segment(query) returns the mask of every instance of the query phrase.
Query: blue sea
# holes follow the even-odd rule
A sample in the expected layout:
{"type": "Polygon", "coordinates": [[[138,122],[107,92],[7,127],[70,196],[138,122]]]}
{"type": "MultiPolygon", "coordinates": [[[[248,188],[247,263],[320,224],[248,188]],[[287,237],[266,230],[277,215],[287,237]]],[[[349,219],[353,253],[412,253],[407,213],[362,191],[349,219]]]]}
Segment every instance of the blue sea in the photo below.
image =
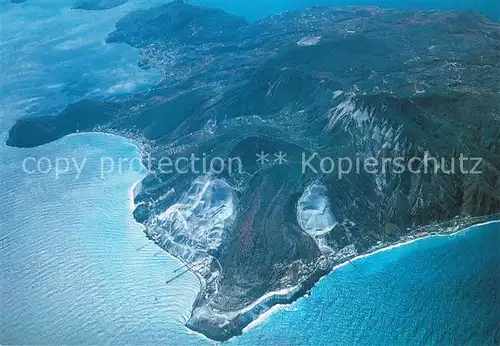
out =
{"type": "Polygon", "coordinates": [[[256,343],[282,345],[409,345],[413,344],[452,345],[498,345],[500,338],[499,320],[500,314],[500,222],[474,227],[456,235],[428,238],[354,261],[352,265],[340,268],[329,275],[313,288],[310,297],[303,298],[289,307],[284,307],[272,315],[262,324],[254,328],[234,343],[240,345],[247,345],[256,343]]]}
{"type": "MultiPolygon", "coordinates": [[[[130,1],[118,7],[102,11],[75,11],[67,1],[29,0],[21,5],[0,1],[2,28],[0,110],[0,185],[2,193],[0,208],[0,344],[141,344],[209,345],[215,343],[184,328],[199,287],[196,277],[188,273],[167,286],[165,282],[181,264],[146,240],[142,227],[132,217],[133,204],[131,188],[145,175],[138,166],[100,176],[101,157],[139,159],[139,148],[121,137],[99,134],[78,134],[34,149],[17,149],[4,146],[7,132],[14,120],[26,115],[50,114],[83,97],[116,98],[151,86],[161,78],[156,70],[143,71],[135,65],[139,54],[129,46],[107,45],[103,41],[119,19],[132,10],[152,7],[164,1],[130,1]],[[26,157],[42,158],[73,157],[79,160],[88,159],[78,178],[76,168],[57,178],[53,172],[28,174],[21,169],[26,157]]],[[[499,345],[500,338],[500,222],[471,228],[452,236],[432,237],[357,260],[333,272],[318,283],[309,295],[288,306],[279,307],[266,319],[226,343],[240,345],[387,345],[418,344],[499,345]]],[[[253,20],[273,12],[317,4],[365,4],[392,7],[432,8],[473,8],[496,20],[500,19],[497,1],[482,0],[342,1],[244,1],[201,0],[192,2],[220,7],[253,20]]]]}

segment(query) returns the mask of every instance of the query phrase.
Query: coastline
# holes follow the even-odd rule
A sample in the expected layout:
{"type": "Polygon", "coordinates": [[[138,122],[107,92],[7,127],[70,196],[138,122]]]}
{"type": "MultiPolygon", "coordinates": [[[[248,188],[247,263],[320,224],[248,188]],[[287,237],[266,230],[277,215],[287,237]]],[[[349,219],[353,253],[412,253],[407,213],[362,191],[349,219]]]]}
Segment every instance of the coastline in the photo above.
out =
{"type": "Polygon", "coordinates": [[[420,237],[416,237],[412,239],[406,240],[384,247],[378,248],[373,251],[364,253],[346,261],[339,264],[333,267],[331,271],[332,272],[353,262],[357,260],[365,258],[373,255],[391,250],[399,247],[408,245],[419,241],[436,237],[450,237],[464,233],[473,228],[484,226],[488,224],[496,223],[500,223],[500,220],[493,220],[491,221],[487,221],[475,224],[471,226],[467,226],[466,228],[460,229],[450,233],[442,233],[430,234],[424,235],[420,237]]]}
{"type": "Polygon", "coordinates": [[[249,323],[246,327],[243,328],[242,333],[248,332],[249,331],[253,328],[254,328],[263,323],[272,315],[287,307],[292,305],[294,303],[286,305],[284,304],[277,304],[272,307],[253,321],[249,323]]]}
{"type": "MultiPolygon", "coordinates": [[[[430,243],[457,243],[469,245],[468,236],[461,236],[469,231],[480,239],[486,239],[484,229],[480,226],[494,224],[491,228],[496,233],[500,224],[500,214],[492,214],[497,220],[481,222],[467,226],[440,228],[439,225],[427,226],[431,231],[422,231],[423,227],[406,227],[406,225],[429,223],[429,215],[435,218],[449,218],[445,215],[456,215],[455,210],[469,210],[473,213],[481,211],[484,205],[489,205],[484,190],[488,190],[488,185],[463,183],[459,178],[456,185],[461,188],[455,197],[446,189],[443,192],[445,199],[428,198],[439,191],[433,187],[445,185],[439,180],[428,189],[424,185],[417,204],[412,201],[411,209],[380,189],[389,202],[386,209],[362,193],[354,195],[362,186],[353,185],[353,194],[342,186],[336,187],[332,179],[332,201],[342,207],[350,202],[354,194],[353,209],[339,214],[342,220],[357,221],[354,236],[346,229],[346,237],[337,242],[332,231],[333,249],[330,255],[319,245],[321,259],[306,262],[304,270],[288,276],[300,257],[283,256],[274,261],[285,279],[275,280],[273,261],[262,261],[265,265],[252,264],[254,252],[247,260],[238,245],[225,252],[224,246],[215,245],[216,252],[207,252],[213,249],[203,243],[199,248],[213,257],[215,264],[198,263],[205,273],[212,274],[217,267],[222,278],[226,269],[230,280],[240,275],[248,278],[246,285],[259,291],[242,291],[238,298],[238,285],[223,286],[220,295],[224,304],[219,304],[209,296],[214,292],[219,293],[219,282],[198,272],[173,245],[151,241],[148,232],[152,228],[147,220],[160,214],[174,202],[174,198],[163,201],[164,188],[182,192],[186,188],[183,180],[178,187],[168,178],[164,181],[160,173],[144,169],[149,155],[164,154],[162,151],[187,153],[192,147],[199,148],[199,153],[212,143],[211,136],[205,136],[205,128],[213,135],[214,148],[229,151],[241,144],[245,148],[246,143],[236,137],[246,138],[247,133],[258,133],[258,138],[277,133],[276,140],[312,151],[317,149],[325,154],[364,151],[367,153],[388,147],[411,153],[426,150],[429,147],[436,151],[437,154],[446,153],[449,147],[454,151],[456,147],[471,151],[478,149],[483,157],[499,162],[496,150],[491,150],[491,141],[499,137],[495,128],[495,111],[489,111],[490,98],[494,102],[493,94],[499,90],[488,85],[495,80],[496,65],[491,51],[500,36],[491,34],[500,32],[488,24],[486,19],[475,20],[476,14],[461,13],[455,26],[455,20],[438,15],[437,27],[431,21],[423,20],[424,15],[416,20],[408,20],[405,11],[432,12],[458,11],[462,5],[439,6],[422,11],[426,6],[415,6],[416,9],[389,5],[374,10],[364,5],[352,11],[352,16],[343,15],[344,12],[351,12],[342,8],[332,16],[303,11],[297,4],[274,5],[268,8],[255,6],[262,18],[246,19],[248,13],[255,13],[254,8],[222,2],[219,6],[229,17],[238,13],[248,22],[227,30],[222,20],[222,36],[218,27],[213,30],[210,27],[218,21],[204,21],[211,16],[194,15],[200,19],[191,23],[192,38],[176,25],[188,14],[168,11],[163,15],[161,9],[169,6],[161,2],[145,4],[128,1],[123,10],[114,9],[107,15],[106,12],[73,10],[64,4],[65,16],[60,20],[51,10],[45,35],[56,39],[37,43],[38,34],[29,36],[22,48],[11,62],[25,55],[26,65],[17,64],[21,69],[12,69],[32,73],[23,78],[20,74],[10,83],[10,77],[16,73],[7,73],[8,89],[6,94],[13,102],[8,102],[30,114],[64,106],[53,118],[61,121],[31,121],[28,124],[42,125],[33,127],[33,134],[17,124],[8,127],[22,130],[12,132],[35,142],[39,139],[63,131],[69,125],[87,131],[68,133],[58,140],[64,139],[67,135],[99,135],[115,136],[121,140],[109,137],[102,139],[91,137],[85,142],[107,142],[108,140],[117,142],[117,148],[127,145],[126,151],[115,150],[123,157],[132,157],[140,163],[133,166],[141,169],[126,176],[126,183],[121,185],[121,206],[130,210],[128,223],[139,226],[129,233],[142,245],[143,242],[151,248],[136,254],[139,249],[129,248],[122,260],[112,261],[125,275],[141,273],[141,267],[127,267],[127,262],[133,255],[158,256],[157,259],[175,259],[173,269],[168,261],[148,261],[143,265],[151,279],[150,284],[162,293],[179,291],[178,295],[168,300],[182,306],[171,314],[160,304],[154,303],[154,307],[158,306],[159,318],[155,320],[149,319],[155,311],[130,294],[137,288],[147,288],[146,293],[152,292],[146,281],[141,283],[141,276],[132,276],[128,298],[124,277],[116,281],[116,287],[110,292],[118,290],[124,292],[123,298],[116,300],[119,313],[129,301],[142,305],[137,311],[146,311],[146,321],[140,315],[133,320],[137,321],[138,337],[150,334],[153,338],[155,325],[166,331],[166,323],[177,315],[179,320],[175,330],[203,336],[210,344],[220,344],[215,340],[228,340],[266,322],[274,313],[286,314],[285,311],[293,309],[295,301],[315,295],[320,296],[318,288],[312,290],[317,285],[323,288],[332,281],[341,286],[336,280],[359,265],[370,268],[368,257],[433,237],[450,237],[410,246],[372,259],[377,263],[380,258],[389,258],[388,268],[400,266],[405,273],[414,274],[410,267],[392,258],[402,253],[417,251],[425,254],[430,243]],[[327,120],[333,112],[337,101],[330,100],[332,89],[352,89],[361,95],[355,99],[354,110],[342,119],[356,125],[361,106],[375,115],[358,128],[337,122],[339,129],[320,130],[325,114],[327,120]],[[176,282],[170,288],[162,277],[166,275],[174,277],[180,268],[175,268],[176,263],[191,272],[185,276],[193,279],[190,274],[198,278],[199,287],[195,280],[189,280],[189,293],[186,284],[176,282]],[[394,210],[397,216],[408,212],[411,215],[408,219],[390,218],[391,227],[385,229],[385,233],[376,233],[372,239],[372,226],[378,212],[381,225],[388,225],[384,217],[394,210]],[[311,38],[321,38],[321,47],[305,48],[294,44],[311,38]],[[35,63],[30,65],[31,59],[43,52],[44,45],[52,47],[54,52],[45,52],[46,57],[53,59],[35,59],[35,63]],[[83,28],[62,37],[56,27],[72,27],[83,28]],[[386,20],[374,17],[379,13],[397,9],[398,16],[384,17],[386,20]],[[107,30],[81,19],[96,17],[107,30]],[[345,267],[343,272],[330,276],[321,286],[317,284],[333,271],[345,267]],[[99,101],[100,104],[115,104],[109,110],[101,105],[86,105],[84,102],[99,101]],[[367,80],[368,71],[366,61],[374,60],[374,69],[367,80]],[[263,273],[271,273],[266,285],[258,283],[263,273]],[[338,250],[347,244],[354,250],[348,254],[338,250]],[[195,317],[196,309],[208,307],[208,312],[195,317]],[[202,135],[190,131],[204,125],[202,135]],[[452,54],[457,63],[449,64],[447,59],[452,54]],[[245,271],[245,266],[254,266],[255,270],[245,271]],[[84,101],[82,109],[72,107],[84,101]],[[224,319],[225,325],[210,319],[224,319]],[[133,51],[131,59],[123,51],[133,51]],[[476,136],[477,124],[483,132],[476,136]],[[366,223],[358,222],[357,217],[366,219],[366,223]],[[237,305],[226,298],[236,298],[237,305]],[[468,39],[462,44],[459,42],[466,35],[468,39]],[[11,91],[19,92],[11,97],[8,93],[11,91]],[[268,91],[263,99],[261,90],[268,91]],[[70,17],[77,13],[80,19],[70,17]],[[224,257],[227,252],[236,255],[224,257]],[[150,333],[145,329],[154,326],[150,333]],[[420,207],[420,197],[425,209],[420,207]],[[367,200],[370,205],[369,209],[364,203],[367,200]],[[480,62],[473,59],[480,55],[480,62]],[[344,64],[351,69],[347,73],[344,64]],[[127,201],[122,200],[127,192],[127,201]],[[288,40],[297,36],[301,39],[288,40]],[[468,196],[474,196],[470,203],[468,196]],[[366,211],[373,209],[373,215],[366,211]],[[106,71],[113,72],[108,77],[106,71]],[[229,148],[225,143],[233,143],[229,148]],[[200,297],[209,297],[204,301],[200,297]]],[[[284,229],[282,221],[262,229],[274,231],[272,238],[278,239],[266,247],[265,255],[274,251],[287,255],[297,249],[300,255],[316,247],[301,240],[293,241],[293,250],[281,246],[292,238],[287,234],[278,238],[277,233],[284,229]]],[[[239,222],[232,229],[237,236],[248,228],[258,241],[262,233],[245,225],[253,221],[268,223],[268,217],[254,211],[253,206],[261,202],[241,204],[250,206],[249,222],[244,224],[243,228],[239,222]]],[[[90,328],[91,333],[84,333],[85,321],[66,319],[85,337],[91,339],[91,333],[103,334],[99,328],[90,328]]],[[[321,329],[314,329],[303,322],[315,315],[307,307],[300,307],[304,319],[297,322],[304,325],[304,328],[321,335],[321,329]]],[[[174,343],[191,342],[179,338],[176,331],[156,339],[174,343]]],[[[40,21],[28,14],[25,19],[29,25],[28,32],[35,32],[40,21]]],[[[117,209],[116,196],[107,202],[105,212],[117,209]]],[[[249,200],[252,202],[260,197],[249,183],[249,200]]],[[[18,33],[9,30],[9,42],[12,41],[15,48],[18,33]]],[[[96,190],[96,195],[105,198],[109,185],[103,185],[106,189],[96,190]]],[[[284,203],[269,203],[267,210],[277,211],[276,205],[285,205],[284,203]]],[[[9,130],[3,146],[10,149],[36,148],[7,146],[9,130]]],[[[309,342],[305,332],[299,334],[303,339],[294,343],[309,342]]],[[[233,214],[244,217],[247,210],[242,208],[233,214]]],[[[191,245],[183,239],[178,242],[182,248],[191,245]]],[[[158,226],[159,232],[169,234],[167,227],[158,226]]],[[[366,304],[364,297],[350,294],[360,300],[360,305],[366,304]]],[[[286,210],[281,216],[294,216],[295,212],[286,210]]],[[[259,242],[255,241],[256,255],[260,255],[259,242]]],[[[349,310],[353,311],[348,301],[341,304],[349,310]]],[[[407,196],[406,189],[401,189],[401,199],[407,196]]],[[[123,177],[115,173],[110,182],[123,177]]],[[[101,313],[95,309],[89,309],[90,315],[101,313]]],[[[99,269],[114,269],[105,263],[99,269]]],[[[117,242],[108,246],[114,249],[121,245],[117,242]]],[[[265,203],[275,201],[272,198],[262,198],[265,203]]],[[[64,329],[56,325],[52,328],[56,332],[64,329]]],[[[119,320],[125,331],[132,330],[119,320]]],[[[343,287],[359,287],[346,282],[343,287]]],[[[53,316],[47,308],[46,320],[53,316]]],[[[270,321],[281,320],[282,315],[276,316],[270,321]]],[[[378,194],[379,191],[369,191],[369,185],[365,192],[378,194]]],[[[109,244],[95,244],[105,249],[109,244]]],[[[280,175],[276,182],[286,181],[280,175]]],[[[263,191],[274,191],[263,185],[263,191]]],[[[324,313],[326,305],[318,305],[324,313]]],[[[103,221],[102,214],[94,219],[103,221]]],[[[204,220],[214,220],[213,214],[204,220]]],[[[106,232],[110,226],[101,225],[106,232]]],[[[40,338],[44,337],[44,331],[38,333],[40,338]]],[[[209,227],[203,236],[214,229],[209,227]]],[[[153,298],[146,294],[146,302],[153,298]]],[[[113,309],[104,309],[111,311],[111,320],[113,319],[113,309]]],[[[107,327],[105,318],[101,327],[107,327]]],[[[258,334],[258,330],[252,330],[252,335],[258,334]]],[[[414,186],[412,177],[409,190],[414,186]]],[[[267,331],[271,323],[262,328],[267,331]]],[[[483,221],[493,216],[483,216],[483,221]]],[[[448,223],[460,222],[459,218],[448,223]]],[[[207,4],[199,6],[203,11],[207,4]]],[[[197,5],[186,2],[186,6],[197,5]]],[[[196,230],[198,225],[192,226],[190,228],[196,230]]],[[[285,337],[287,329],[281,331],[285,337]]],[[[490,207],[486,213],[493,213],[490,207]]],[[[24,319],[36,325],[31,319],[24,319]]],[[[123,238],[119,233],[116,239],[123,238]]]]}
{"type": "Polygon", "coordinates": [[[121,139],[126,141],[136,147],[137,150],[142,159],[144,155],[145,151],[145,145],[137,138],[124,134],[107,131],[93,130],[95,131],[85,131],[70,133],[65,135],[58,139],[53,142],[56,142],[65,138],[74,136],[85,135],[99,135],[117,137],[121,139]]]}
{"type": "Polygon", "coordinates": [[[132,185],[129,189],[128,193],[129,197],[129,201],[131,212],[133,213],[137,205],[135,202],[135,195],[136,197],[135,191],[136,187],[141,183],[144,177],[141,177],[141,178],[134,182],[132,185]]]}
{"type": "MultiPolygon", "coordinates": [[[[358,260],[380,253],[384,252],[419,241],[436,237],[451,237],[465,233],[471,229],[495,223],[500,223],[500,214],[495,214],[484,217],[480,217],[463,220],[454,220],[444,223],[457,222],[464,222],[464,226],[458,225],[453,225],[446,228],[442,231],[426,232],[416,233],[422,236],[406,236],[411,239],[403,239],[400,241],[386,246],[382,245],[372,249],[364,253],[351,258],[347,258],[344,262],[339,263],[327,270],[325,274],[314,280],[315,275],[313,275],[297,286],[267,293],[249,306],[241,310],[234,313],[238,322],[242,322],[238,317],[252,315],[257,316],[243,326],[239,334],[234,334],[227,338],[221,339],[218,341],[224,341],[241,334],[263,323],[272,315],[282,309],[291,306],[300,299],[308,296],[307,292],[327,276],[334,271],[350,264],[354,261],[358,260]],[[262,307],[271,301],[271,305],[267,306],[267,309],[259,314],[252,314],[252,311],[262,307]],[[483,221],[479,221],[485,219],[497,217],[497,219],[483,221]],[[480,222],[474,223],[475,219],[480,222]],[[311,281],[309,286],[307,281],[311,281]]],[[[423,228],[438,228],[440,225],[424,226],[423,228]]],[[[211,339],[213,338],[200,331],[196,331],[211,339]]]]}
{"type": "MultiPolygon", "coordinates": [[[[144,147],[141,142],[129,137],[123,136],[125,135],[107,132],[93,131],[87,131],[85,132],[71,133],[58,140],[71,136],[86,135],[96,135],[94,134],[116,137],[124,140],[135,147],[141,159],[144,157],[144,147]]],[[[142,232],[144,233],[145,239],[148,239],[147,235],[145,232],[146,228],[144,224],[136,220],[133,213],[138,204],[135,203],[136,189],[142,182],[146,175],[147,174],[141,174],[141,176],[135,181],[132,184],[128,189],[128,199],[131,215],[135,222],[142,227],[142,232]]],[[[159,249],[164,254],[169,258],[178,262],[178,266],[183,266],[185,262],[173,255],[163,248],[155,244],[159,249]]],[[[202,333],[186,326],[186,329],[188,333],[196,335],[211,342],[215,341],[202,333]]],[[[200,286],[199,288],[199,292],[203,290],[204,281],[202,277],[196,273],[188,271],[197,278],[200,286]]],[[[147,170],[141,160],[141,167],[146,172],[147,170]]],[[[193,310],[193,306],[195,302],[193,302],[191,311],[193,310]]]]}
{"type": "MultiPolygon", "coordinates": [[[[225,317],[228,323],[233,325],[230,331],[217,334],[217,330],[211,328],[207,329],[200,326],[197,320],[192,320],[196,302],[193,302],[191,316],[186,323],[187,330],[204,337],[211,341],[226,341],[247,331],[263,323],[273,314],[291,305],[298,300],[308,295],[310,289],[332,272],[349,264],[354,261],[379,253],[387,251],[422,240],[434,237],[448,237],[460,234],[472,228],[482,226],[487,224],[500,222],[500,215],[496,214],[474,218],[457,219],[434,225],[423,226],[414,230],[412,234],[405,236],[399,241],[391,244],[383,243],[370,249],[364,253],[351,257],[344,258],[342,262],[336,264],[332,267],[317,271],[295,286],[268,292],[246,307],[240,310],[226,313],[211,313],[215,316],[225,317]],[[490,218],[498,217],[498,219],[486,221],[480,221],[490,218]],[[440,229],[443,224],[452,224],[440,229]]],[[[138,140],[125,135],[106,132],[92,131],[69,134],[67,136],[86,134],[97,134],[118,137],[135,146],[140,156],[144,155],[144,146],[138,140]]],[[[143,175],[131,185],[128,192],[131,212],[137,207],[135,203],[135,190],[146,176],[143,175]]],[[[195,273],[191,272],[197,277],[200,285],[199,295],[204,289],[204,279],[195,273]]],[[[184,264],[182,260],[176,257],[163,248],[159,247],[162,252],[184,264]]],[[[144,224],[136,221],[144,227],[144,224]]]]}

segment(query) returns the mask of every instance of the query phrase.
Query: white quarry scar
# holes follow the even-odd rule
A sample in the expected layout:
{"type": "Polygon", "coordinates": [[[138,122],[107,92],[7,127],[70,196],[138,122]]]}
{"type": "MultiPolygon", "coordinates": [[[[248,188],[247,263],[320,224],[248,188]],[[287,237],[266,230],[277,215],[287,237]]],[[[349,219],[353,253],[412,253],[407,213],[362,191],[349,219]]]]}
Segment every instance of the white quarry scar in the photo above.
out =
{"type": "Polygon", "coordinates": [[[317,183],[313,183],[307,187],[298,202],[297,211],[297,220],[302,229],[312,236],[316,236],[327,233],[338,223],[331,211],[328,199],[326,194],[327,190],[325,186],[317,183]]]}
{"type": "Polygon", "coordinates": [[[173,242],[176,246],[184,248],[179,255],[185,260],[192,256],[188,253],[200,250],[217,249],[220,244],[223,232],[234,219],[233,189],[223,180],[206,176],[202,176],[195,179],[186,193],[181,197],[177,203],[171,206],[156,218],[156,233],[166,240],[173,242]],[[182,239],[181,243],[176,239],[182,239]]]}

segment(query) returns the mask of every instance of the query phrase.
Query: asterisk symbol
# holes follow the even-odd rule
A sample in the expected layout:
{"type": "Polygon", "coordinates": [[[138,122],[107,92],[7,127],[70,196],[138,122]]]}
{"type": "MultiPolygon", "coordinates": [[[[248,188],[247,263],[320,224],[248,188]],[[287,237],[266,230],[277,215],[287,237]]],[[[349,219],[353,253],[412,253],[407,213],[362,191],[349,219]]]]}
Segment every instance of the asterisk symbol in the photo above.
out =
{"type": "Polygon", "coordinates": [[[263,151],[262,150],[260,154],[256,154],[257,158],[257,162],[263,165],[269,162],[268,156],[270,155],[268,154],[267,154],[263,151]]]}
{"type": "Polygon", "coordinates": [[[274,154],[275,159],[274,160],[275,163],[282,164],[288,161],[286,159],[287,154],[284,154],[282,151],[278,151],[280,152],[274,154]]]}

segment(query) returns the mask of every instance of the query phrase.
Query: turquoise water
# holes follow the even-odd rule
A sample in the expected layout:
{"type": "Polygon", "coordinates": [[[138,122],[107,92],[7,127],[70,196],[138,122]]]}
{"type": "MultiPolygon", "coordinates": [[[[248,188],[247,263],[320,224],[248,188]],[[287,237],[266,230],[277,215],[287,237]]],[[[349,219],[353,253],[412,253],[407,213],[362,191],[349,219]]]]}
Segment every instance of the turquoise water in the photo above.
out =
{"type": "MultiPolygon", "coordinates": [[[[102,178],[99,173],[100,157],[129,158],[139,157],[137,148],[122,138],[96,134],[71,136],[35,149],[21,150],[2,147],[1,172],[8,172],[1,181],[3,196],[0,251],[2,264],[0,285],[2,293],[0,333],[2,344],[53,344],[158,343],[173,339],[179,344],[211,344],[208,340],[184,328],[198,287],[195,276],[185,275],[167,287],[165,281],[180,264],[147,242],[140,226],[132,218],[130,188],[142,175],[133,170],[111,173],[102,178]],[[21,169],[22,157],[72,157],[89,159],[78,180],[73,170],[56,180],[54,174],[36,174],[27,179],[21,169]]],[[[249,345],[260,343],[277,345],[330,344],[402,344],[421,343],[444,344],[496,344],[499,339],[498,321],[500,301],[500,223],[473,228],[454,236],[429,238],[355,261],[355,266],[342,267],[323,279],[312,291],[312,295],[276,312],[261,324],[232,339],[228,344],[249,345]]]]}
{"type": "Polygon", "coordinates": [[[484,14],[494,20],[500,20],[500,7],[497,0],[408,0],[404,1],[400,0],[270,0],[250,1],[238,0],[234,1],[220,0],[190,0],[186,2],[197,4],[206,4],[213,7],[223,8],[228,12],[243,16],[250,20],[257,20],[270,14],[287,10],[291,10],[318,5],[355,6],[376,6],[384,8],[411,9],[471,9],[484,14]]]}
{"type": "Polygon", "coordinates": [[[145,238],[142,227],[132,217],[130,188],[142,176],[133,169],[124,168],[122,172],[115,171],[102,177],[99,173],[101,156],[115,159],[140,157],[136,147],[119,137],[95,134],[68,137],[40,148],[22,150],[0,147],[0,161],[2,200],[2,209],[0,215],[0,311],[0,344],[122,344],[126,342],[134,344],[159,343],[182,336],[183,342],[196,341],[200,337],[188,333],[184,326],[190,314],[191,306],[199,287],[198,279],[188,273],[178,279],[175,286],[166,287],[165,282],[181,264],[162,252],[145,238]],[[55,174],[33,174],[28,177],[22,170],[22,161],[25,157],[76,158],[80,164],[85,156],[88,160],[80,176],[76,180],[76,170],[72,170],[56,179],[55,174]]]}
{"type": "MultiPolygon", "coordinates": [[[[146,241],[141,227],[132,219],[129,189],[142,175],[132,170],[110,174],[103,179],[98,175],[99,156],[138,158],[137,148],[119,137],[91,134],[68,137],[40,148],[21,150],[0,146],[0,187],[3,193],[0,208],[0,344],[158,344],[212,344],[206,338],[192,333],[184,327],[198,289],[198,282],[193,275],[186,274],[169,286],[164,284],[180,264],[146,241]],[[22,160],[28,156],[90,158],[79,180],[70,173],[57,179],[51,174],[26,175],[21,171],[22,160]]],[[[472,229],[454,237],[431,238],[362,259],[329,275],[312,290],[312,295],[274,313],[267,320],[227,343],[243,345],[363,344],[499,344],[499,265],[500,227],[498,223],[472,229]]],[[[52,112],[82,97],[110,98],[145,88],[160,79],[156,71],[141,71],[136,65],[137,51],[122,45],[104,45],[103,40],[119,18],[134,9],[150,7],[163,1],[131,1],[118,8],[98,12],[70,11],[68,1],[29,1],[21,5],[2,4],[2,39],[1,62],[2,77],[0,129],[2,139],[13,120],[25,114],[52,112]]],[[[254,20],[272,12],[327,2],[323,1],[263,1],[259,2],[206,0],[197,2],[221,7],[254,20]]],[[[358,3],[395,7],[450,8],[474,8],[499,20],[498,2],[485,0],[441,1],[366,1],[358,3]]],[[[354,4],[354,1],[327,1],[337,4],[354,4]]]]}
{"type": "MultiPolygon", "coordinates": [[[[101,157],[134,159],[140,157],[136,147],[120,137],[95,134],[85,134],[69,137],[39,148],[24,150],[1,147],[1,161],[3,201],[0,221],[1,295],[0,340],[2,344],[80,344],[161,343],[173,339],[178,345],[211,344],[206,338],[192,333],[184,327],[198,289],[198,280],[188,273],[166,287],[165,281],[180,264],[146,241],[140,225],[133,221],[130,189],[141,176],[134,168],[101,176],[99,170],[101,157]],[[28,180],[21,169],[22,159],[28,157],[74,157],[81,163],[84,156],[89,159],[77,180],[74,169],[56,179],[54,174],[33,174],[28,180]]],[[[500,334],[497,321],[500,314],[500,222],[470,229],[454,236],[429,238],[361,259],[332,273],[313,288],[311,296],[285,307],[227,344],[246,345],[365,344],[498,344],[500,334]]]]}
{"type": "Polygon", "coordinates": [[[242,345],[261,343],[287,345],[344,345],[348,344],[369,345],[433,344],[440,345],[494,345],[500,343],[500,331],[498,323],[500,314],[500,222],[492,224],[473,228],[454,236],[429,238],[354,261],[355,265],[342,267],[325,278],[313,289],[310,297],[301,299],[290,307],[286,307],[273,314],[262,324],[250,330],[234,343],[242,345]]]}

